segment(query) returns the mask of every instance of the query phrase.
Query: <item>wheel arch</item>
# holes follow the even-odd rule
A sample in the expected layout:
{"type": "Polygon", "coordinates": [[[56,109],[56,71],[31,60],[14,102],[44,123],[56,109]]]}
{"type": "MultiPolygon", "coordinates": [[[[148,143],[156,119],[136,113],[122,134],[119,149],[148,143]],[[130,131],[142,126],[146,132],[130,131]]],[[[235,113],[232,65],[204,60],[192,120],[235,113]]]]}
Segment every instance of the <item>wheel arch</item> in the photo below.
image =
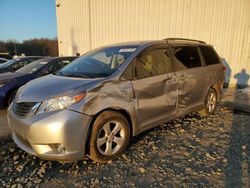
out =
{"type": "Polygon", "coordinates": [[[85,148],[85,153],[89,154],[89,146],[90,134],[92,130],[93,125],[96,119],[99,115],[105,111],[112,111],[117,112],[123,115],[127,120],[129,124],[130,132],[131,137],[135,136],[138,131],[136,120],[132,118],[131,114],[125,109],[117,107],[110,107],[103,109],[99,111],[99,112],[94,115],[89,128],[88,130],[87,143],[85,148]]]}
{"type": "Polygon", "coordinates": [[[95,120],[99,115],[105,111],[112,111],[121,113],[127,120],[129,124],[131,133],[132,137],[133,136],[135,132],[137,129],[137,128],[136,124],[131,115],[126,109],[117,107],[109,107],[101,110],[97,113],[96,114],[93,119],[91,124],[92,126],[95,120]]]}
{"type": "Polygon", "coordinates": [[[216,92],[217,96],[217,100],[220,100],[221,95],[221,91],[220,84],[219,83],[216,83],[212,84],[208,90],[208,92],[210,88],[214,89],[216,92]]]}

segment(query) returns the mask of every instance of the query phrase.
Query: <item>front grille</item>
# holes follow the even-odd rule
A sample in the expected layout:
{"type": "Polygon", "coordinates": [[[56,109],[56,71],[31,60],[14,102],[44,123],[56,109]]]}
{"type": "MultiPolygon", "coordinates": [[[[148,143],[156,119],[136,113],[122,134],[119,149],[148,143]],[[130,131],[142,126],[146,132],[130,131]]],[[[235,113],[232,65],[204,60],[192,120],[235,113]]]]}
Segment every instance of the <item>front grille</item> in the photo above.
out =
{"type": "Polygon", "coordinates": [[[35,102],[20,102],[22,103],[13,102],[13,104],[12,109],[15,114],[20,116],[24,116],[28,115],[31,110],[36,104],[35,102]]]}

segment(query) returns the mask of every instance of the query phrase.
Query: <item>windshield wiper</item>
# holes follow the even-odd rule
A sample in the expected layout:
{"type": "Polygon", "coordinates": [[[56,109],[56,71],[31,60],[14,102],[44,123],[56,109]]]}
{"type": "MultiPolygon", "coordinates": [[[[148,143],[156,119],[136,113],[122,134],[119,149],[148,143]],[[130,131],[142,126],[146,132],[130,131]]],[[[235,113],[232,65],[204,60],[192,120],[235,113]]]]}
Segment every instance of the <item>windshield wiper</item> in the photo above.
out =
{"type": "Polygon", "coordinates": [[[67,74],[64,74],[64,76],[71,77],[75,77],[88,78],[95,78],[93,77],[85,74],[77,73],[71,73],[67,74]]]}

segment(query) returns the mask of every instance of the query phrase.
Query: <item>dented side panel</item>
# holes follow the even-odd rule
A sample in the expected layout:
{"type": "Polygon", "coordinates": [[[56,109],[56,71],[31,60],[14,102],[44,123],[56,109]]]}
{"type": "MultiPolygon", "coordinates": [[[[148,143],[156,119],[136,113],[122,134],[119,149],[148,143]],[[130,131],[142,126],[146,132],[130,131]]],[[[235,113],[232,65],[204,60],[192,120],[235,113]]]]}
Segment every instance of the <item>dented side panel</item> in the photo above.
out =
{"type": "Polygon", "coordinates": [[[144,129],[148,127],[153,126],[153,124],[157,125],[157,123],[168,119],[168,116],[172,116],[176,114],[176,108],[178,95],[177,94],[178,85],[175,73],[168,73],[170,74],[165,74],[157,76],[142,79],[133,81],[132,82],[136,100],[136,114],[138,118],[139,129],[144,129]]]}
{"type": "Polygon", "coordinates": [[[206,69],[207,68],[201,67],[199,68],[187,69],[187,70],[176,72],[179,84],[178,89],[178,114],[185,114],[185,111],[189,112],[192,109],[198,106],[200,106],[204,104],[204,100],[206,96],[210,83],[209,71],[208,73],[206,69]]]}
{"type": "Polygon", "coordinates": [[[219,96],[218,100],[219,98],[220,100],[220,93],[223,87],[224,81],[224,75],[225,77],[223,70],[223,65],[222,64],[218,64],[214,65],[211,65],[206,67],[206,71],[208,75],[209,73],[209,81],[210,87],[212,87],[216,89],[218,93],[217,93],[219,96]]]}
{"type": "Polygon", "coordinates": [[[109,109],[122,110],[126,112],[131,118],[133,129],[133,133],[135,134],[136,133],[138,128],[137,124],[137,120],[135,110],[135,106],[136,102],[134,97],[133,92],[131,81],[109,80],[110,81],[105,81],[100,83],[99,85],[94,87],[94,88],[88,90],[86,96],[82,102],[76,104],[71,106],[70,109],[76,111],[81,112],[88,115],[93,116],[104,110],[109,109]]]}

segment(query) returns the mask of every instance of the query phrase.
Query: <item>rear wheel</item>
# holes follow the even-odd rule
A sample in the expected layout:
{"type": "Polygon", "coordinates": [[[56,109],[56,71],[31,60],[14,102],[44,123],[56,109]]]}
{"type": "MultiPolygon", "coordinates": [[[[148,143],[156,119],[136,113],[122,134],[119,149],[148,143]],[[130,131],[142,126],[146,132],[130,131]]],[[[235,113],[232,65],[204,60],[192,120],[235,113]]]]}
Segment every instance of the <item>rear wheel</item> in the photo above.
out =
{"type": "Polygon", "coordinates": [[[215,89],[211,88],[210,88],[207,95],[205,100],[204,109],[202,111],[198,112],[203,115],[209,115],[213,113],[216,107],[217,103],[217,94],[215,89]]]}
{"type": "Polygon", "coordinates": [[[129,124],[126,118],[121,114],[117,112],[111,111],[106,111],[102,113],[96,118],[96,119],[92,127],[89,144],[89,150],[90,158],[96,162],[105,163],[109,161],[117,158],[125,152],[130,136],[130,129],[129,124]]]}

